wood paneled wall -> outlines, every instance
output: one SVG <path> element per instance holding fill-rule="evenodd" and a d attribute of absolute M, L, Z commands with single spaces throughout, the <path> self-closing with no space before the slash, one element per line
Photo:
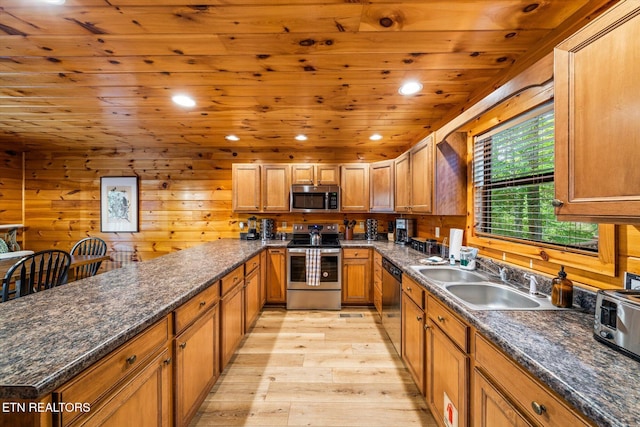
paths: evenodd
<path fill-rule="evenodd" d="M 0 224 L 15 224 L 24 222 L 23 216 L 23 207 L 22 203 L 23 199 L 22 193 L 23 171 L 23 153 L 12 150 L 0 150 Z M 19 229 L 17 239 L 18 243 L 23 247 L 23 232 Z M 0 232 L 0 237 L 4 237 L 4 232 Z"/>

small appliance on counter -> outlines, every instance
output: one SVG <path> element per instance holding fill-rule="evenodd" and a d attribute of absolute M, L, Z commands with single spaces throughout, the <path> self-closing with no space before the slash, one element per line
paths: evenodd
<path fill-rule="evenodd" d="M 269 219 L 265 218 L 266 219 L 261 219 L 260 236 L 261 240 L 269 240 L 275 238 L 275 223 L 273 219 Z"/>
<path fill-rule="evenodd" d="M 468 270 L 475 270 L 476 266 L 476 260 L 478 249 L 476 248 L 461 246 L 460 251 L 460 268 Z"/>
<path fill-rule="evenodd" d="M 365 232 L 366 240 L 371 241 L 376 241 L 378 238 L 378 220 L 374 219 L 367 219 L 365 225 Z"/>
<path fill-rule="evenodd" d="M 397 218 L 395 222 L 395 243 L 400 244 L 406 244 L 411 242 L 411 238 L 415 235 L 415 219 L 403 218 Z"/>
<path fill-rule="evenodd" d="M 413 237 L 410 242 L 411 248 L 420 252 L 424 253 L 428 255 L 435 255 L 439 254 L 437 242 L 435 239 L 428 239 Z"/>
<path fill-rule="evenodd" d="M 596 295 L 596 304 L 594 328 L 594 338 L 598 341 L 604 343 L 630 357 L 640 361 L 640 289 L 612 289 L 610 290 L 599 290 Z"/>
<path fill-rule="evenodd" d="M 254 215 L 253 217 L 248 218 L 247 222 L 248 230 L 246 233 L 240 232 L 240 239 L 245 240 L 257 240 L 259 237 L 257 225 L 257 219 Z M 241 230 L 243 228 L 241 222 Z"/>

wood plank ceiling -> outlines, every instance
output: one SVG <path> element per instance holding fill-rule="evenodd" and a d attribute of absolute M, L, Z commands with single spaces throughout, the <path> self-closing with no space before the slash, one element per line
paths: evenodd
<path fill-rule="evenodd" d="M 399 151 L 426 136 L 434 126 L 456 113 L 469 100 L 487 93 L 513 73 L 512 68 L 541 53 L 560 32 L 583 24 L 609 2 L 582 0 L 424 0 L 402 1 L 368 0 L 68 0 L 59 6 L 39 0 L 1 0 L 0 5 L 0 144 L 28 150 L 80 148 L 129 150 L 138 147 L 203 149 L 236 146 L 249 150 L 271 147 L 282 149 L 351 149 Z M 398 94 L 399 85 L 410 79 L 422 82 L 424 89 L 413 97 Z M 190 94 L 197 103 L 193 108 L 182 108 L 171 102 L 173 94 Z M 241 141 L 229 142 L 224 137 L 235 133 Z M 303 143 L 293 138 L 299 133 L 309 136 Z M 368 139 L 374 132 L 383 136 L 379 142 Z"/>

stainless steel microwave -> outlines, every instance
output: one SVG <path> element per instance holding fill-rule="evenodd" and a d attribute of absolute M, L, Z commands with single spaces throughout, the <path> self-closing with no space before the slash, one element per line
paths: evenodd
<path fill-rule="evenodd" d="M 338 212 L 340 204 L 340 187 L 333 185 L 321 185 L 317 186 L 309 185 L 292 185 L 290 195 L 290 212 L 304 212 L 308 213 L 315 212 Z"/>

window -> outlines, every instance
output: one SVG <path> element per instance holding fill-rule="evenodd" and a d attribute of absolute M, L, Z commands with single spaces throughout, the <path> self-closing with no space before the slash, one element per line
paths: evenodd
<path fill-rule="evenodd" d="M 552 204 L 554 196 L 554 125 L 553 104 L 547 104 L 513 119 L 486 133 L 476 136 L 474 143 L 474 155 L 473 164 L 475 231 L 477 235 L 527 241 L 594 252 L 598 252 L 598 224 L 556 221 Z"/>

